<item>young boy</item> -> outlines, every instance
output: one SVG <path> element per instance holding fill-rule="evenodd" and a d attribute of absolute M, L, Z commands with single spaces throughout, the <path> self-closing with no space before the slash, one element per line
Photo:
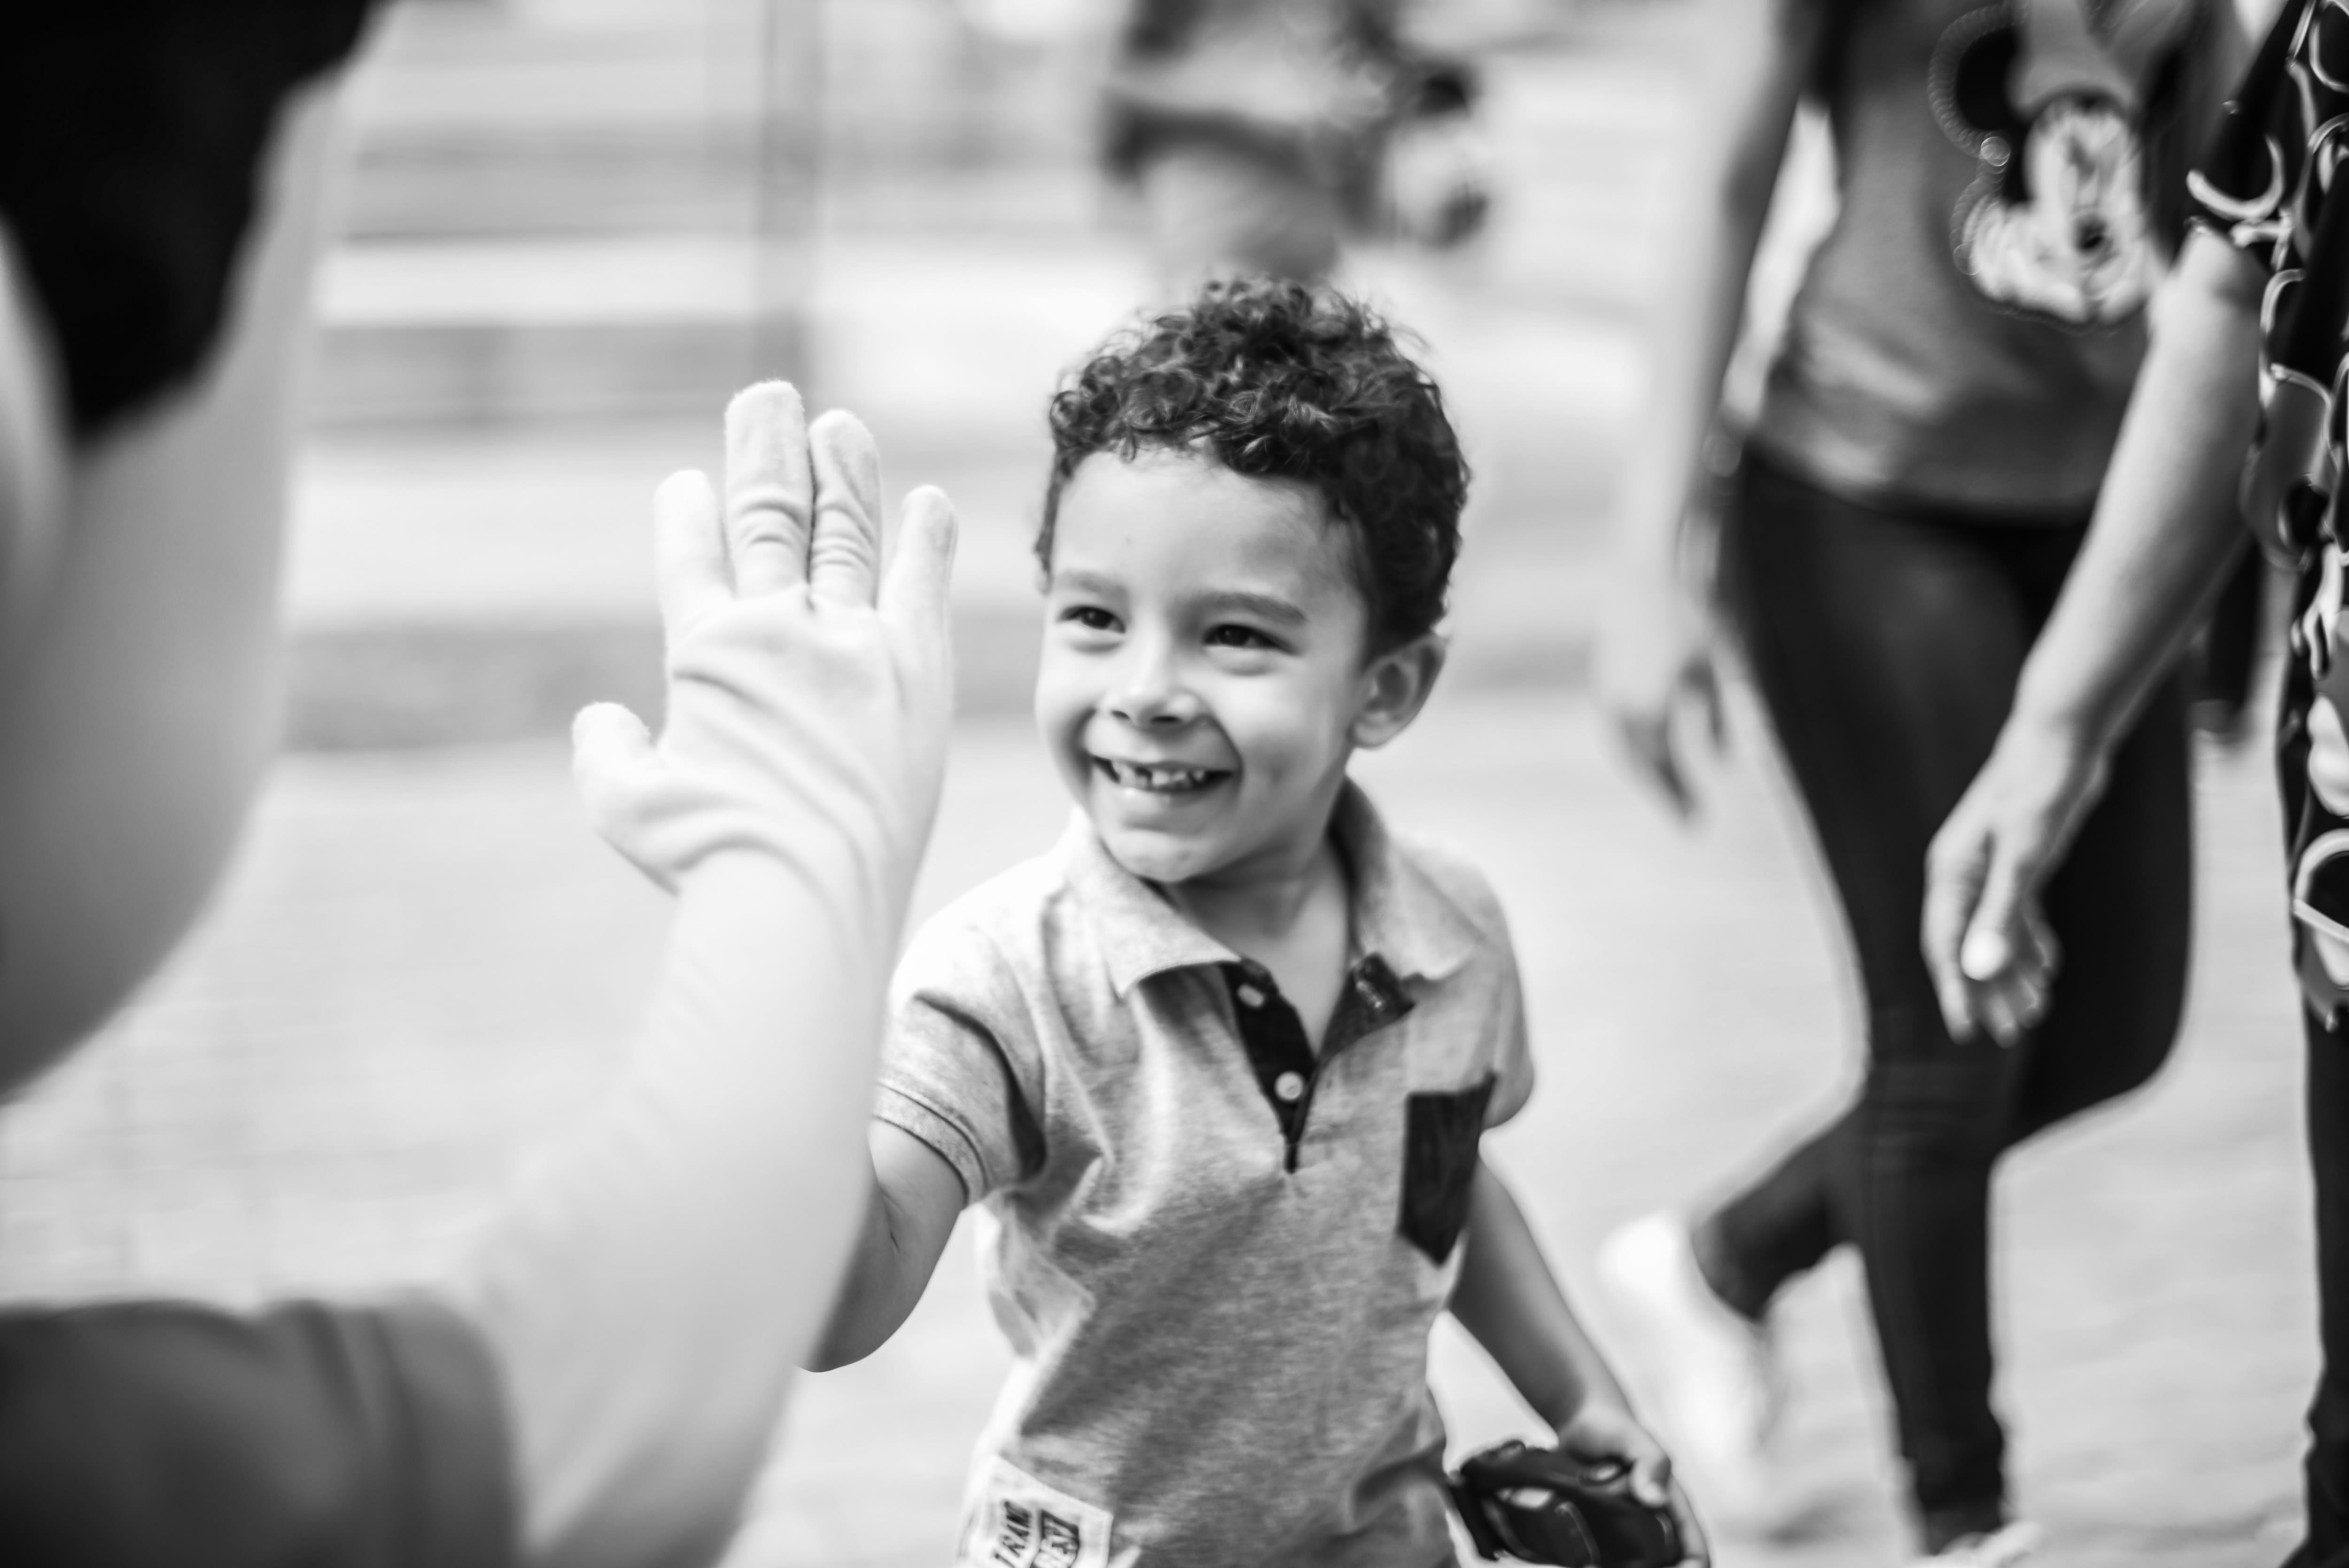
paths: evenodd
<path fill-rule="evenodd" d="M 1388 742 L 1416 717 L 1444 663 L 1439 621 L 1468 476 L 1435 387 L 1363 308 L 1293 284 L 1212 284 L 1189 306 L 1105 347 L 1052 402 L 1056 452 L 1039 543 L 1049 607 L 1035 716 L 1080 810 L 1057 849 L 969 893 L 926 926 L 901 965 L 871 1140 L 876 1192 L 863 1244 L 817 1358 L 836 1367 L 884 1343 L 918 1300 L 961 1207 L 984 1203 L 989 1296 L 1017 1361 L 975 1465 L 958 1563 L 1449 1565 L 1442 1428 L 1424 1379 L 1429 1329 L 1448 1305 L 1570 1450 L 1630 1461 L 1644 1496 L 1666 1500 L 1669 1466 L 1574 1319 L 1512 1198 L 1477 1153 L 1481 1132 L 1516 1112 L 1532 1085 L 1516 973 L 1499 906 L 1475 872 L 1391 836 L 1346 769 L 1353 750 Z"/>

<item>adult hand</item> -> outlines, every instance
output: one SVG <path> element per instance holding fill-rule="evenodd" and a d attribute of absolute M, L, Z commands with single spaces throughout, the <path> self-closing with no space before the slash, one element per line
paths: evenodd
<path fill-rule="evenodd" d="M 1921 944 L 1945 1022 L 1953 1037 L 1963 1040 L 1985 1029 L 2001 1046 L 2012 1046 L 2044 1016 L 2062 954 L 2036 897 L 2104 784 L 2105 762 L 2099 749 L 2011 722 L 1990 758 L 1933 839 L 1928 851 Z"/>
<path fill-rule="evenodd" d="M 1636 767 L 1684 819 L 1694 813 L 1696 801 L 1679 748 L 1679 717 L 1693 707 L 1716 751 L 1724 742 L 1723 715 L 1708 618 L 1677 580 L 1665 573 L 1632 572 L 1618 583 L 1602 623 L 1595 675 L 1599 696 Z"/>
<path fill-rule="evenodd" d="M 1683 1544 L 1683 1568 L 1706 1568 L 1711 1557 L 1705 1535 L 1684 1491 L 1673 1478 L 1671 1460 L 1658 1442 L 1626 1408 L 1609 1399 L 1588 1398 L 1571 1420 L 1555 1429 L 1560 1450 L 1584 1460 L 1614 1460 L 1630 1466 L 1632 1495 L 1650 1507 L 1670 1510 Z"/>
<path fill-rule="evenodd" d="M 830 867 L 843 846 L 889 879 L 901 905 L 936 810 L 952 701 L 947 597 L 956 521 L 944 494 L 926 487 L 909 495 L 895 550 L 884 537 L 878 457 L 872 437 L 854 417 L 835 410 L 807 427 L 800 396 L 788 383 L 767 382 L 740 392 L 728 407 L 724 502 L 700 472 L 676 473 L 656 493 L 656 535 L 669 681 L 666 720 L 657 744 L 636 716 L 616 704 L 586 707 L 574 723 L 574 774 L 590 815 L 605 838 L 656 881 L 671 889 L 715 855 L 737 851 Z"/>

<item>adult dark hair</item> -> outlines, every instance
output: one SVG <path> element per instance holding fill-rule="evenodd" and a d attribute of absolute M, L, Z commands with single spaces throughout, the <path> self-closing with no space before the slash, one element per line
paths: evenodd
<path fill-rule="evenodd" d="M 1332 522 L 1351 533 L 1353 571 L 1368 605 L 1371 648 L 1382 652 L 1427 633 L 1443 618 L 1470 475 L 1435 382 L 1402 347 L 1392 326 L 1361 303 L 1333 290 L 1268 278 L 1211 282 L 1186 305 L 1110 339 L 1051 400 L 1049 417 L 1056 448 L 1035 553 L 1049 571 L 1061 492 L 1083 459 L 1102 451 L 1130 459 L 1145 449 L 1195 450 L 1242 475 L 1305 482 L 1323 497 Z"/>

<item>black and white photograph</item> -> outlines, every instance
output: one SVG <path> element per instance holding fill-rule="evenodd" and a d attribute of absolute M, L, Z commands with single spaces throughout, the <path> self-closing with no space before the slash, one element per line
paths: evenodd
<path fill-rule="evenodd" d="M 2349 1568 L 2349 0 L 91 0 L 0 23 L 0 1564 L 27 1568 Z"/>

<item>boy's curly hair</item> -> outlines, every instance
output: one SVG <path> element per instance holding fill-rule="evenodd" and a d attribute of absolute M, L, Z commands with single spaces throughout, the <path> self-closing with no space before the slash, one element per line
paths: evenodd
<path fill-rule="evenodd" d="M 1367 603 L 1371 648 L 1382 653 L 1432 630 L 1443 616 L 1470 475 L 1436 384 L 1398 345 L 1394 331 L 1371 310 L 1336 291 L 1269 278 L 1209 283 L 1189 304 L 1112 338 L 1052 397 L 1049 418 L 1056 449 L 1035 552 L 1049 573 L 1060 498 L 1083 459 L 1104 450 L 1130 459 L 1145 448 L 1199 451 L 1240 475 L 1302 481 L 1323 497 L 1334 524 L 1351 531 L 1354 576 Z"/>

